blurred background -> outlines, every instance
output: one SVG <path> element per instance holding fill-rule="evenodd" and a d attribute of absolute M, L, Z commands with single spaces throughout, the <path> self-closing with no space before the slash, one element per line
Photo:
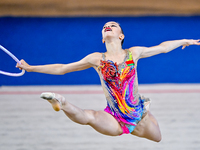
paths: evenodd
<path fill-rule="evenodd" d="M 102 43 L 102 38 L 101 31 L 104 24 L 108 21 L 115 21 L 120 23 L 124 31 L 125 35 L 124 49 L 134 46 L 146 46 L 148 47 L 160 44 L 162 41 L 181 39 L 200 39 L 200 33 L 199 29 L 200 23 L 200 0 L 142 0 L 77 0 L 19 0 L 0 0 L 0 44 L 12 52 L 17 58 L 26 60 L 30 65 L 39 65 L 57 63 L 68 63 L 80 60 L 87 55 L 93 52 L 106 52 L 105 47 Z M 166 54 L 162 54 L 140 60 L 138 66 L 139 84 L 159 83 L 200 83 L 200 61 L 199 57 L 200 53 L 200 47 L 196 46 L 191 46 L 182 51 L 181 48 Z M 98 76 L 93 68 L 86 70 L 67 74 L 63 76 L 48 75 L 36 73 L 26 73 L 22 76 L 17 78 L 0 75 L 0 85 L 71 85 L 100 84 Z M 1 50 L 0 53 L 0 70 L 11 72 L 20 72 L 15 67 L 15 61 Z"/>

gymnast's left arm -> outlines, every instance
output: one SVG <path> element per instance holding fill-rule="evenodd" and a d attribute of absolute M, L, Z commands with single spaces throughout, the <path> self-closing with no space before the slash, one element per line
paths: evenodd
<path fill-rule="evenodd" d="M 134 47 L 130 49 L 133 49 L 133 51 L 136 51 L 137 55 L 138 58 L 136 59 L 149 57 L 162 53 L 166 53 L 171 51 L 181 46 L 182 46 L 182 50 L 183 49 L 187 46 L 192 45 L 200 45 L 200 40 L 194 40 L 182 39 L 184 40 L 179 40 L 167 41 L 163 42 L 160 44 L 156 46 L 150 47 Z"/>

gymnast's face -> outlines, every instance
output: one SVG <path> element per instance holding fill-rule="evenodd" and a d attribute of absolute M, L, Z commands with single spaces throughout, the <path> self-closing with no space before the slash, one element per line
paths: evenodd
<path fill-rule="evenodd" d="M 108 22 L 103 26 L 102 33 L 103 40 L 105 40 L 110 37 L 114 37 L 118 38 L 123 35 L 121 28 L 117 22 L 111 21 L 109 22 Z"/>

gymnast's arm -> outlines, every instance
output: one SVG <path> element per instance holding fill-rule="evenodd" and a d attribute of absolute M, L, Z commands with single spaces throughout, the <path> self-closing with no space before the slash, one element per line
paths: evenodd
<path fill-rule="evenodd" d="M 93 53 L 88 55 L 79 61 L 67 64 L 58 64 L 40 65 L 34 66 L 30 65 L 23 60 L 19 61 L 22 63 L 20 64 L 17 63 L 16 67 L 22 69 L 26 70 L 28 72 L 33 72 L 44 73 L 48 74 L 61 75 L 71 72 L 78 71 L 90 68 L 90 67 L 94 67 L 98 65 L 99 59 L 98 59 L 100 55 L 98 54 L 100 53 Z"/>
<path fill-rule="evenodd" d="M 162 53 L 166 53 L 171 51 L 181 46 L 183 46 L 182 48 L 183 50 L 186 46 L 193 45 L 200 45 L 200 40 L 192 40 L 182 39 L 184 40 L 179 40 L 167 41 L 163 42 L 160 44 L 156 46 L 150 47 L 133 47 L 129 49 L 134 53 L 137 60 L 141 58 L 151 57 L 152 56 Z"/>

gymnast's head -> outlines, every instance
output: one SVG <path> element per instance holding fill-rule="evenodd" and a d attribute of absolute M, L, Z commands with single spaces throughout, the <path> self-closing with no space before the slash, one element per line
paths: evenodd
<path fill-rule="evenodd" d="M 102 38 L 103 43 L 107 40 L 109 40 L 113 38 L 114 37 L 120 40 L 121 42 L 121 46 L 123 45 L 124 41 L 124 33 L 119 23 L 112 21 L 107 22 L 103 27 L 102 32 L 102 36 L 103 40 Z"/>

